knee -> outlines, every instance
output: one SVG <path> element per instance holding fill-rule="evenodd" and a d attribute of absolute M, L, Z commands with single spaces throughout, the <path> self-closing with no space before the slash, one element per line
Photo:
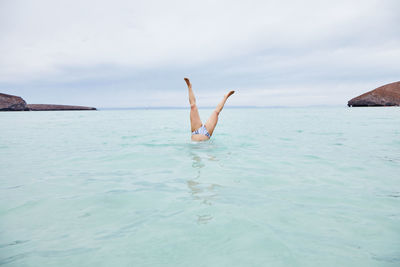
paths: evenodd
<path fill-rule="evenodd" d="M 214 111 L 216 114 L 218 116 L 220 112 L 219 110 L 214 110 Z"/>
<path fill-rule="evenodd" d="M 197 109 L 197 107 L 196 103 L 191 103 L 190 105 L 192 110 L 195 109 Z"/>

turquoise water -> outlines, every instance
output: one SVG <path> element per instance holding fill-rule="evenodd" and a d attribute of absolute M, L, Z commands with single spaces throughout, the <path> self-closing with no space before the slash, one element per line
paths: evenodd
<path fill-rule="evenodd" d="M 11 266 L 288 266 L 400 266 L 400 108 L 349 108 L 324 108 L 224 109 L 212 140 L 194 144 L 189 139 L 189 110 L 138 110 L 83 112 L 28 112 L 0 113 L 0 265 Z M 200 111 L 203 120 L 212 111 L 205 109 Z"/>

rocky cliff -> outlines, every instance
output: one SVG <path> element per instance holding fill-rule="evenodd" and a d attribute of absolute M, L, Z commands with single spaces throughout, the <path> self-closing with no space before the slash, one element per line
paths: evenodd
<path fill-rule="evenodd" d="M 18 96 L 16 96 L 5 94 L 0 93 L 0 111 L 21 111 L 28 110 L 26 102 L 20 97 Z"/>
<path fill-rule="evenodd" d="M 348 106 L 356 107 L 367 106 L 400 106 L 400 82 L 394 82 L 377 88 L 373 90 L 363 94 L 348 101 Z"/>

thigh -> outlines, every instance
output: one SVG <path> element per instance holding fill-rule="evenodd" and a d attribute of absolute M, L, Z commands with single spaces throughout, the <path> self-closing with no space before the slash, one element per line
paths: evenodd
<path fill-rule="evenodd" d="M 192 132 L 198 129 L 202 126 L 202 124 L 197 107 L 198 106 L 194 105 L 192 106 L 191 107 L 190 114 L 191 128 L 191 132 Z"/>
<path fill-rule="evenodd" d="M 215 111 L 213 111 L 213 112 L 207 121 L 205 125 L 206 128 L 210 135 L 212 135 L 213 132 L 218 121 L 218 113 Z"/>

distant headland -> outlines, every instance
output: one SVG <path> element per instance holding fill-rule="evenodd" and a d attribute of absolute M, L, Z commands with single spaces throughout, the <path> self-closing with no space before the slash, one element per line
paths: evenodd
<path fill-rule="evenodd" d="M 394 82 L 377 88 L 371 91 L 367 92 L 348 101 L 348 107 L 356 107 L 379 106 L 400 106 L 400 81 L 398 82 Z"/>
<path fill-rule="evenodd" d="M 81 106 L 69 105 L 65 105 L 43 104 L 27 104 L 25 100 L 18 96 L 11 95 L 0 93 L 0 111 L 56 111 L 79 110 L 96 110 L 96 108 L 92 107 Z"/>

